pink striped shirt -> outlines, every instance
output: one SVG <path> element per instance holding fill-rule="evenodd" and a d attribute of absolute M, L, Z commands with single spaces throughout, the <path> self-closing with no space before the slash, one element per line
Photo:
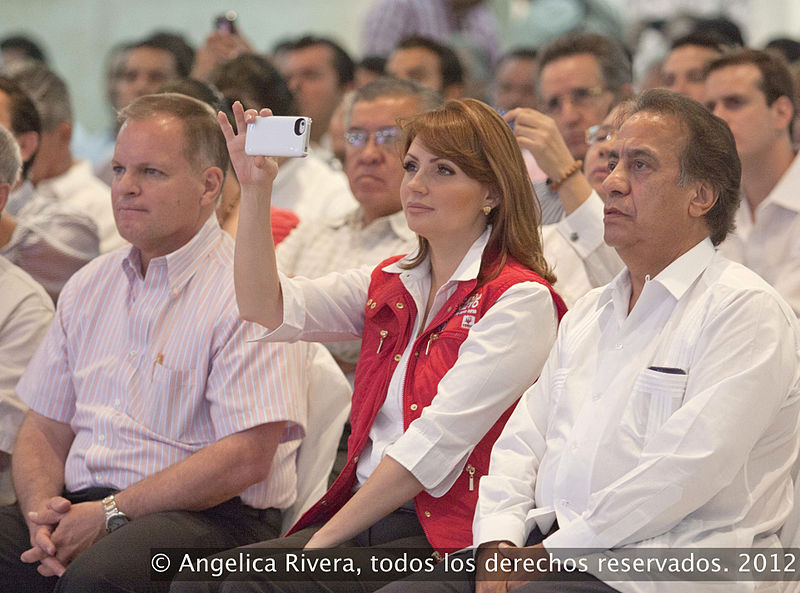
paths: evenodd
<path fill-rule="evenodd" d="M 183 459 L 230 434 L 268 422 L 289 421 L 267 480 L 251 486 L 240 495 L 245 503 L 258 508 L 287 508 L 295 499 L 295 455 L 306 418 L 305 381 L 306 346 L 302 344 L 251 344 L 246 341 L 247 325 L 238 317 L 233 284 L 233 240 L 222 231 L 213 215 L 191 241 L 173 253 L 152 260 L 143 279 L 138 249 L 124 248 L 93 260 L 72 277 L 61 293 L 54 321 L 16 388 L 22 400 L 35 411 L 54 420 L 70 424 L 75 435 L 65 466 L 65 486 L 72 491 L 96 485 L 122 489 Z"/>

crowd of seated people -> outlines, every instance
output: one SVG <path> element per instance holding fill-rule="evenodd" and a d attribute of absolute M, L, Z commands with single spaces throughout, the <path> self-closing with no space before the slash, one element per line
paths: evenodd
<path fill-rule="evenodd" d="M 699 20 L 695 29 L 678 28 L 647 79 L 635 80 L 631 53 L 617 38 L 573 30 L 538 47 L 501 48 L 499 25 L 484 2 L 396 2 L 380 0 L 364 22 L 364 55 L 349 55 L 350 40 L 291 31 L 263 54 L 243 22 L 218 28 L 195 49 L 181 35 L 164 30 L 114 46 L 104 65 L 112 124 L 90 140 L 73 115 L 68 85 L 35 42 L 17 36 L 0 44 L 0 592 L 207 591 L 638 593 L 800 590 L 761 571 L 687 581 L 656 569 L 639 576 L 604 569 L 603 562 L 647 558 L 651 550 L 782 549 L 800 546 L 800 314 L 800 164 L 796 164 L 800 44 L 784 37 L 759 50 Z M 254 120 L 278 116 L 309 116 L 309 153 L 301 158 L 252 154 L 244 148 Z M 249 565 L 215 575 L 174 561 L 181 550 L 227 567 L 250 555 L 284 565 L 301 550 L 309 564 L 285 579 Z M 327 559 L 380 556 L 401 562 L 411 551 L 431 570 L 400 569 L 347 576 L 314 569 Z M 403 13 L 404 28 L 388 31 L 389 15 Z"/>

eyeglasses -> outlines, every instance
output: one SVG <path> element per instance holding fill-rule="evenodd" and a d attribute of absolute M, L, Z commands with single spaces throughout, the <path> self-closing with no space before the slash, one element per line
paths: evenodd
<path fill-rule="evenodd" d="M 608 125 L 592 125 L 586 131 L 586 144 L 590 145 L 611 140 L 614 136 L 616 132 L 615 127 Z"/>
<path fill-rule="evenodd" d="M 376 145 L 389 149 L 393 148 L 400 138 L 402 134 L 401 129 L 395 126 L 381 128 L 372 133 L 365 130 L 355 129 L 345 132 L 345 138 L 351 146 L 357 149 L 361 149 L 365 148 L 369 141 L 370 136 L 373 136 Z"/>
<path fill-rule="evenodd" d="M 603 87 L 580 88 L 575 88 L 566 93 L 548 98 L 545 102 L 544 107 L 546 112 L 551 115 L 558 114 L 562 111 L 564 104 L 567 99 L 574 107 L 587 107 L 593 105 L 597 98 L 604 93 L 607 89 Z"/>

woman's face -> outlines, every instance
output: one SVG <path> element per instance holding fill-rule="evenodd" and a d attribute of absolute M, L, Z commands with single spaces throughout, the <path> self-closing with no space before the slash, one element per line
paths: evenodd
<path fill-rule="evenodd" d="M 489 197 L 488 185 L 467 176 L 454 162 L 431 153 L 419 139 L 415 137 L 404 159 L 403 164 L 405 171 L 401 186 L 401 200 L 410 229 L 434 243 L 441 239 L 447 239 L 455 244 L 470 244 L 486 229 L 487 217 L 483 210 L 484 206 L 496 206 L 496 199 Z"/>

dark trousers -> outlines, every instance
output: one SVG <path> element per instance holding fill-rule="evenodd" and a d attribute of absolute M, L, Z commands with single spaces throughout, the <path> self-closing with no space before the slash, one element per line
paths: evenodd
<path fill-rule="evenodd" d="M 173 583 L 170 593 L 206 593 L 210 592 L 233 593 L 255 593 L 260 592 L 301 593 L 312 592 L 331 593 L 372 592 L 384 585 L 387 581 L 375 582 L 372 577 L 347 581 L 332 581 L 311 573 L 305 573 L 295 581 L 273 582 L 263 575 L 248 575 L 246 582 L 238 580 L 191 582 L 178 580 L 180 576 Z M 339 547 L 355 548 L 381 548 L 382 557 L 395 557 L 410 549 L 418 550 L 419 556 L 429 556 L 433 551 L 413 510 L 401 508 Z M 257 548 L 260 554 L 274 556 L 301 549 L 321 527 L 321 525 L 305 529 L 288 537 L 271 540 L 225 552 L 216 557 L 234 557 L 243 551 Z M 304 556 L 311 559 L 326 555 L 327 551 L 304 551 Z"/>
<path fill-rule="evenodd" d="M 379 589 L 378 593 L 475 593 L 475 572 L 462 572 L 458 578 L 448 578 L 444 571 L 444 564 L 440 563 L 430 580 L 422 581 L 417 577 L 412 576 L 407 579 L 397 581 Z M 618 593 L 617 591 L 588 573 L 578 573 L 556 572 L 545 575 L 537 580 L 513 590 L 516 593 Z M 526 547 L 540 543 L 545 537 L 536 527 L 526 542 Z M 473 550 L 467 550 L 457 554 L 465 557 L 473 554 Z"/>
<path fill-rule="evenodd" d="M 243 504 L 240 499 L 236 498 L 201 512 L 172 511 L 157 513 L 138 518 L 99 540 L 83 552 L 71 563 L 61 578 L 44 578 L 36 572 L 36 565 L 23 563 L 19 558 L 20 554 L 30 547 L 28 530 L 17 504 L 0 508 L 0 593 L 49 593 L 55 591 L 59 593 L 166 592 L 169 588 L 169 582 L 151 581 L 151 548 L 230 548 L 277 536 L 280 532 L 281 513 L 275 509 L 257 510 Z M 111 492 L 105 489 L 64 494 L 74 503 L 99 500 Z"/>

